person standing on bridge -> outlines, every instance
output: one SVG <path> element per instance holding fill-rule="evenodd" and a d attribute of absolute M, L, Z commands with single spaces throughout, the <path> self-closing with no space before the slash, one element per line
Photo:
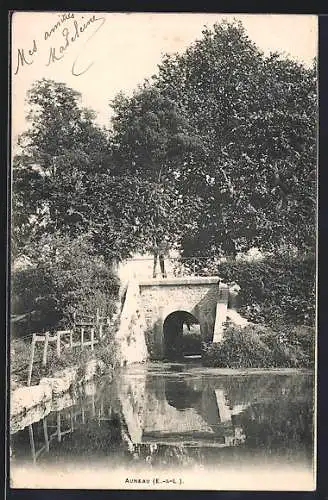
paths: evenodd
<path fill-rule="evenodd" d="M 163 238 L 159 239 L 160 238 L 155 238 L 155 243 L 152 249 L 154 257 L 153 266 L 153 278 L 156 278 L 157 274 L 156 270 L 157 268 L 157 260 L 159 260 L 160 268 L 163 279 L 164 278 L 168 277 L 167 276 L 165 268 L 165 257 L 167 257 L 169 253 L 169 246 L 166 235 Z"/>

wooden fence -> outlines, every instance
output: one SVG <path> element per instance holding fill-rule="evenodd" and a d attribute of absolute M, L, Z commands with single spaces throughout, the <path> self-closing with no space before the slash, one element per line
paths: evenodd
<path fill-rule="evenodd" d="M 71 329 L 65 330 L 59 330 L 53 333 L 47 332 L 43 334 L 33 334 L 32 337 L 30 357 L 28 368 L 28 373 L 27 386 L 31 385 L 32 374 L 35 357 L 36 345 L 39 343 L 43 344 L 42 366 L 46 366 L 48 361 L 49 347 L 50 344 L 55 344 L 56 355 L 60 359 L 63 350 L 78 348 L 82 349 L 89 347 L 93 350 L 95 346 L 103 338 L 104 330 L 109 324 L 110 320 L 107 316 L 100 316 L 98 308 L 94 316 L 85 316 L 82 318 L 77 318 L 75 313 L 73 319 L 73 325 Z"/>

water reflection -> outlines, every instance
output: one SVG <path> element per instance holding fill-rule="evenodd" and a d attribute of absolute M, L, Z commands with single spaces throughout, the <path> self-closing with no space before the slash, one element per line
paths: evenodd
<path fill-rule="evenodd" d="M 111 385 L 104 378 L 99 386 L 89 386 L 88 391 L 73 394 L 70 406 L 51 411 L 45 418 L 28 426 L 12 435 L 12 466 L 26 461 L 50 464 L 104 459 L 109 457 L 112 465 L 125 463 L 135 467 L 142 464 L 151 468 L 179 464 L 187 467 L 191 464 L 241 463 L 245 461 L 281 460 L 301 464 L 311 469 L 313 441 L 312 432 L 313 425 L 312 376 L 304 373 L 282 374 L 267 373 L 246 375 L 219 375 L 208 370 L 186 365 L 172 365 L 171 369 L 162 364 L 146 366 L 132 367 L 117 374 Z"/>

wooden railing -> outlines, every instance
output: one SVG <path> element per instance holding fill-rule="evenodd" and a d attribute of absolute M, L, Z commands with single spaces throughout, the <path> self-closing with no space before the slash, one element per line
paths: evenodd
<path fill-rule="evenodd" d="M 52 333 L 48 332 L 41 334 L 32 334 L 30 357 L 28 368 L 27 386 L 31 385 L 32 376 L 35 357 L 36 347 L 38 343 L 43 343 L 42 366 L 46 368 L 48 361 L 49 349 L 49 345 L 55 344 L 56 357 L 60 358 L 64 350 L 78 348 L 82 349 L 90 347 L 93 351 L 95 346 L 103 338 L 104 332 L 104 328 L 109 325 L 110 319 L 106 316 L 100 316 L 98 308 L 94 316 L 84 316 L 78 319 L 75 313 L 73 320 L 73 324 L 71 329 L 63 330 L 58 330 Z"/>

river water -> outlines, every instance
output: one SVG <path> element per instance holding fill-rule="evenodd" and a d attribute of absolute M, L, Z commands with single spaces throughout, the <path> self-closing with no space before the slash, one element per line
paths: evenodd
<path fill-rule="evenodd" d="M 180 363 L 154 363 L 135 365 L 116 372 L 112 383 L 106 377 L 66 397 L 64 402 L 55 402 L 46 416 L 36 417 L 34 422 L 19 430 L 19 425 L 12 430 L 11 443 L 12 454 L 10 471 L 13 487 L 72 488 L 133 488 L 214 489 L 278 489 L 305 490 L 313 488 L 313 373 L 294 370 L 237 370 L 204 368 L 196 362 Z"/>

